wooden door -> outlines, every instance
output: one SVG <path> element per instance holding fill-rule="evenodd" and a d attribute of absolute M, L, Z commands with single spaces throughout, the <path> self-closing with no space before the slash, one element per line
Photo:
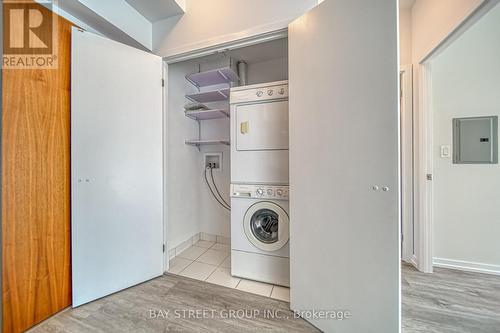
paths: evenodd
<path fill-rule="evenodd" d="M 2 196 L 2 260 L 3 332 L 21 332 L 71 305 L 70 226 L 70 55 L 71 23 L 59 17 L 58 21 L 58 69 L 3 69 Z M 48 11 L 40 6 L 40 11 Z"/>
<path fill-rule="evenodd" d="M 398 16 L 396 0 L 326 0 L 289 26 L 290 190 L 290 214 L 291 306 L 324 332 L 376 332 L 393 333 L 399 331 L 399 270 L 400 264 L 398 160 L 398 95 Z"/>

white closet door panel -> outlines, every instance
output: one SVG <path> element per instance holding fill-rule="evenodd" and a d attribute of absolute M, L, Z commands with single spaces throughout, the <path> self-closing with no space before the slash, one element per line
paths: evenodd
<path fill-rule="evenodd" d="M 376 332 L 393 333 L 399 330 L 399 260 L 398 111 L 398 16 L 396 0 L 327 0 L 290 25 L 289 33 L 290 139 L 290 219 L 291 307 L 296 310 L 350 311 L 351 317 L 344 320 L 309 318 L 312 323 L 325 332 Z"/>
<path fill-rule="evenodd" d="M 162 58 L 101 37 L 74 29 L 72 37 L 72 257 L 73 279 L 73 306 L 77 306 L 161 275 L 163 271 L 163 201 L 162 114 Z"/>

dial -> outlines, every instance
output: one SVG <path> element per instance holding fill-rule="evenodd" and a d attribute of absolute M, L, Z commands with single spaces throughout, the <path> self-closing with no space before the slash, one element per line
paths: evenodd
<path fill-rule="evenodd" d="M 278 196 L 282 196 L 283 194 L 283 190 L 281 189 L 277 189 L 276 193 L 277 193 Z"/>
<path fill-rule="evenodd" d="M 272 96 L 274 92 L 272 89 L 269 89 L 267 92 L 268 96 Z"/>
<path fill-rule="evenodd" d="M 256 190 L 257 195 L 259 196 L 263 196 L 264 194 L 264 189 L 260 188 Z"/>
<path fill-rule="evenodd" d="M 261 91 L 257 91 L 256 94 L 257 97 L 261 97 L 263 94 L 263 92 Z"/>

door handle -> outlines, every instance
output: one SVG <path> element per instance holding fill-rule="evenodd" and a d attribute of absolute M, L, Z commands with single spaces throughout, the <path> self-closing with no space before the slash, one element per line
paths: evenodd
<path fill-rule="evenodd" d="M 248 121 L 240 123 L 240 130 L 241 134 L 245 134 L 248 133 L 249 127 L 249 122 Z"/>
<path fill-rule="evenodd" d="M 235 191 L 234 196 L 245 197 L 251 197 L 251 193 L 249 192 L 236 192 Z"/>

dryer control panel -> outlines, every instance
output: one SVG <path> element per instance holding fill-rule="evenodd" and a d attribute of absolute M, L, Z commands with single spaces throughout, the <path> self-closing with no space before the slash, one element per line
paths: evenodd
<path fill-rule="evenodd" d="M 253 102 L 257 102 L 273 100 L 280 99 L 287 99 L 289 94 L 288 87 L 288 81 L 279 81 L 262 84 L 258 84 L 249 86 L 243 86 L 231 88 L 230 97 L 230 103 L 235 104 Z"/>
<path fill-rule="evenodd" d="M 281 200 L 289 200 L 289 186 L 281 185 L 276 186 L 272 185 L 251 185 L 231 184 L 231 197 L 240 198 L 256 198 L 260 199 Z"/>

